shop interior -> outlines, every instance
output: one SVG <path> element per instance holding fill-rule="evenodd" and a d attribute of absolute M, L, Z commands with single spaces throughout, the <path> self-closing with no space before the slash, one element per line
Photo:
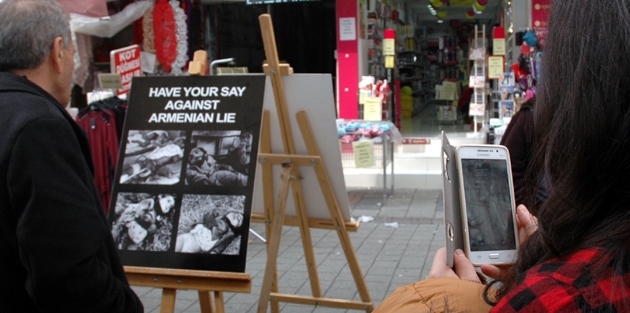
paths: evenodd
<path fill-rule="evenodd" d="M 438 138 L 442 130 L 448 133 L 461 133 L 474 132 L 475 119 L 469 115 L 470 93 L 465 90 L 476 63 L 469 58 L 469 51 L 477 44 L 491 50 L 491 34 L 494 26 L 505 25 L 505 10 L 509 11 L 510 5 L 508 1 L 498 0 L 479 1 L 475 0 L 425 1 L 410 1 L 403 4 L 404 11 L 396 11 L 380 7 L 377 2 L 374 9 L 367 8 L 367 45 L 368 59 L 366 72 L 368 76 L 374 76 L 376 80 L 384 79 L 386 70 L 383 66 L 383 54 L 381 45 L 383 28 L 396 28 L 396 60 L 395 77 L 399 82 L 396 99 L 400 108 L 400 120 L 396 122 L 403 136 L 412 137 Z M 489 106 L 487 115 L 478 117 L 477 127 L 483 127 L 483 122 L 495 117 L 497 110 L 492 109 L 499 104 L 494 102 L 490 94 L 485 103 Z M 439 87 L 446 81 L 456 84 L 455 94 L 451 97 L 440 95 Z"/>
<path fill-rule="evenodd" d="M 507 36 L 514 30 L 509 27 L 511 2 L 507 0 L 407 0 L 403 1 L 361 0 L 358 7 L 362 13 L 358 23 L 360 72 L 357 84 L 362 84 L 361 77 L 372 76 L 375 82 L 386 78 L 382 45 L 384 29 L 396 29 L 396 64 L 393 75 L 399 84 L 392 84 L 392 105 L 401 109 L 389 116 L 404 137 L 418 137 L 437 138 L 442 130 L 448 133 L 475 131 L 474 120 L 467 112 L 469 100 L 460 97 L 468 83 L 474 63 L 469 58 L 469 49 L 475 36 L 475 25 L 481 30 L 485 27 L 484 38 L 490 39 L 494 26 L 505 25 Z M 190 60 L 195 49 L 206 49 L 210 60 L 233 58 L 221 67 L 238 67 L 249 73 L 261 73 L 264 53 L 258 20 L 259 14 L 270 13 L 273 18 L 278 50 L 281 59 L 289 63 L 296 73 L 331 73 L 334 87 L 337 74 L 336 45 L 336 0 L 326 0 L 286 2 L 262 1 L 226 1 L 203 0 L 199 1 L 183 1 L 198 9 L 198 15 L 189 15 L 188 54 Z M 94 59 L 88 64 L 94 72 L 109 70 L 109 51 L 138 42 L 138 20 L 111 37 L 91 37 Z M 490 91 L 487 96 L 487 114 L 478 117 L 477 129 L 499 115 L 498 102 Z M 435 87 L 445 81 L 454 82 L 458 85 L 455 96 L 450 100 L 440 99 Z M 81 108 L 86 106 L 84 94 L 94 88 L 96 83 L 76 86 L 73 106 Z M 125 1 L 109 1 L 108 5 L 110 14 L 115 14 L 125 7 Z M 507 51 L 505 61 L 506 65 L 511 63 L 511 52 Z M 491 50 L 492 40 L 486 40 L 486 49 Z M 158 70 L 155 74 L 169 75 Z M 199 23 L 195 28 L 194 18 Z"/>
<path fill-rule="evenodd" d="M 362 13 L 358 27 L 360 63 L 359 85 L 363 76 L 373 77 L 372 89 L 379 82 L 387 78 L 383 53 L 383 33 L 385 29 L 396 29 L 396 66 L 393 77 L 400 83 L 392 86 L 391 107 L 401 106 L 400 110 L 384 116 L 398 126 L 402 135 L 406 137 L 437 138 L 442 130 L 448 133 L 465 133 L 474 131 L 474 119 L 467 113 L 469 98 L 459 100 L 475 63 L 469 59 L 469 49 L 475 36 L 475 24 L 480 32 L 485 28 L 485 35 L 478 36 L 489 39 L 495 26 L 509 24 L 510 2 L 506 0 L 415 0 L 399 1 L 365 0 L 360 2 L 359 9 Z M 336 79 L 336 51 L 335 0 L 321 0 L 317 1 L 278 2 L 270 1 L 254 4 L 246 2 L 211 4 L 217 14 L 218 32 L 218 47 L 216 54 L 218 58 L 234 57 L 238 66 L 246 66 L 250 72 L 261 72 L 261 62 L 264 55 L 257 22 L 257 15 L 267 12 L 271 14 L 274 20 L 279 55 L 291 65 L 297 73 L 329 73 Z M 444 80 L 457 83 L 456 94 L 452 100 L 440 99 L 436 93 L 436 85 L 441 85 Z M 487 115 L 478 117 L 478 128 L 487 123 L 490 118 L 498 117 L 498 101 L 490 93 L 486 101 L 489 108 Z M 491 50 L 492 40 L 488 40 L 483 43 Z M 363 108 L 358 103 L 360 116 Z"/>

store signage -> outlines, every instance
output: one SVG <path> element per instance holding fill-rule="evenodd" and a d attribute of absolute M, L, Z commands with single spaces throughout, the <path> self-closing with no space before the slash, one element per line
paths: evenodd
<path fill-rule="evenodd" d="M 355 166 L 357 168 L 363 168 L 370 167 L 375 165 L 374 150 L 374 143 L 370 140 L 364 140 L 362 141 L 358 141 L 352 142 L 353 152 L 354 152 Z"/>
<path fill-rule="evenodd" d="M 121 76 L 119 74 L 113 73 L 100 73 L 98 74 L 98 78 L 99 86 L 103 89 L 120 89 L 122 86 L 121 80 Z"/>
<path fill-rule="evenodd" d="M 489 56 L 488 59 L 488 79 L 499 79 L 503 76 L 504 70 L 504 60 L 503 56 Z"/>
<path fill-rule="evenodd" d="M 402 144 L 429 144 L 431 143 L 431 139 L 429 138 L 418 138 L 410 137 L 406 137 L 402 139 Z"/>
<path fill-rule="evenodd" d="M 119 96 L 120 95 L 129 92 L 131 85 L 132 77 L 137 76 L 142 76 L 142 68 L 141 51 L 139 45 L 133 45 L 131 46 L 111 51 L 110 55 L 111 73 L 116 73 L 120 75 L 121 79 L 122 87 L 116 91 Z"/>
<path fill-rule="evenodd" d="M 385 29 L 384 31 L 383 48 L 383 55 L 388 56 L 393 56 L 396 54 L 395 39 L 395 30 L 391 29 Z"/>
<path fill-rule="evenodd" d="M 356 40 L 356 18 L 352 17 L 349 17 L 345 18 L 339 18 L 339 37 L 340 41 L 349 41 Z"/>
<path fill-rule="evenodd" d="M 124 265 L 178 269 L 244 272 L 261 120 L 265 85 L 265 75 L 211 76 L 135 77 L 130 93 L 127 115 L 125 121 L 108 219 L 121 258 Z"/>
<path fill-rule="evenodd" d="M 393 39 L 384 39 L 383 42 L 383 55 L 387 56 L 391 56 L 395 55 L 396 50 L 395 49 L 395 40 Z"/>
<path fill-rule="evenodd" d="M 455 100 L 457 92 L 457 82 L 445 81 L 442 83 L 442 87 L 440 97 L 441 100 Z"/>
<path fill-rule="evenodd" d="M 505 39 L 501 38 L 502 39 L 493 39 L 493 54 L 496 55 L 505 55 L 506 53 L 506 43 Z"/>
<path fill-rule="evenodd" d="M 142 51 L 141 54 L 141 67 L 143 72 L 151 74 L 155 73 L 156 69 L 156 54 Z"/>
<path fill-rule="evenodd" d="M 534 27 L 542 27 L 547 28 L 548 24 L 551 7 L 551 0 L 532 0 L 532 22 Z"/>
<path fill-rule="evenodd" d="M 364 105 L 363 119 L 370 121 L 382 121 L 382 101 L 380 97 L 366 97 L 364 103 L 363 107 Z"/>
<path fill-rule="evenodd" d="M 494 27 L 493 30 L 493 55 L 505 55 L 506 53 L 505 27 Z"/>
<path fill-rule="evenodd" d="M 388 55 L 390 56 L 385 56 L 385 66 L 383 66 L 387 69 L 393 69 L 395 66 L 395 57 L 392 55 Z"/>

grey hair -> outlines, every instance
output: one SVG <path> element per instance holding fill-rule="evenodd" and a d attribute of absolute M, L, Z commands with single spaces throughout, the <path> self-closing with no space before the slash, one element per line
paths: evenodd
<path fill-rule="evenodd" d="M 0 42 L 0 71 L 32 69 L 42 64 L 45 58 L 50 52 L 55 38 L 60 36 L 63 40 L 65 49 L 67 49 L 71 39 L 71 34 L 68 17 L 63 7 L 54 0 L 5 0 L 0 3 Z"/>

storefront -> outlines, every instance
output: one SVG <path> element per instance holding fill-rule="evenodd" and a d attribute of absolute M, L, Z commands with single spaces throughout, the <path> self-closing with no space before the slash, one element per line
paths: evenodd
<path fill-rule="evenodd" d="M 331 73 L 335 85 L 338 117 L 348 119 L 362 119 L 363 95 L 385 80 L 391 96 L 384 100 L 383 109 L 391 108 L 382 116 L 395 124 L 404 136 L 436 138 L 442 129 L 448 132 L 473 132 L 480 127 L 488 131 L 491 118 L 499 118 L 500 105 L 496 80 L 487 79 L 486 73 L 474 75 L 475 63 L 469 56 L 474 43 L 481 43 L 492 57 L 494 35 L 503 36 L 506 48 L 494 56 L 502 56 L 503 71 L 507 73 L 525 51 L 515 44 L 515 35 L 530 28 L 534 32 L 542 26 L 531 19 L 544 20 L 545 6 L 538 0 L 512 2 L 507 0 L 432 0 L 410 1 L 378 0 L 366 1 L 330 0 L 287 2 L 264 1 L 158 1 L 153 8 L 139 7 L 144 1 L 107 1 L 108 24 L 121 23 L 114 30 L 92 32 L 92 36 L 79 35 L 80 56 L 77 68 L 81 70 L 77 84 L 80 88 L 74 98 L 77 107 L 84 107 L 79 95 L 98 87 L 97 74 L 110 70 L 109 51 L 138 43 L 145 55 L 152 54 L 156 57 L 155 71 L 146 70 L 144 75 L 169 75 L 185 72 L 194 51 L 201 49 L 206 50 L 210 61 L 229 58 L 234 60 L 228 66 L 246 68 L 248 72 L 262 72 L 264 53 L 257 17 L 266 11 L 273 16 L 279 56 L 292 65 L 296 73 Z M 488 84 L 482 100 L 486 107 L 476 111 L 478 126 L 474 127 L 468 97 L 477 102 L 481 94 L 467 91 L 471 76 L 481 76 Z M 164 20 L 164 4 L 181 9 L 170 20 Z M 161 38 L 172 38 L 179 42 L 174 46 Z M 180 25 L 174 30 L 154 25 Z M 69 0 L 67 7 L 83 10 Z M 94 7 L 103 5 L 105 1 L 92 1 Z M 78 30 L 78 34 L 90 34 L 90 31 Z M 394 43 L 385 51 L 388 40 Z M 446 93 L 440 93 L 445 81 Z M 383 38 L 387 30 L 391 38 Z M 363 76 L 373 77 L 364 81 Z M 487 41 L 473 41 L 483 38 Z"/>
<path fill-rule="evenodd" d="M 391 108 L 387 115 L 399 128 L 404 137 L 437 138 L 442 130 L 448 133 L 471 133 L 475 136 L 485 136 L 494 128 L 504 128 L 515 108 L 515 98 L 535 93 L 536 61 L 540 64 L 541 45 L 530 42 L 533 46 L 521 45 L 523 33 L 544 40 L 545 25 L 549 10 L 549 1 L 467 0 L 428 0 L 424 1 L 359 1 L 356 11 L 360 12 L 356 19 L 351 16 L 355 9 L 338 0 L 339 32 L 338 40 L 339 58 L 339 116 L 347 118 L 361 118 L 366 93 L 374 94 L 374 89 L 386 81 L 392 94 L 391 99 L 383 97 L 383 109 Z M 523 72 L 525 83 L 501 87 L 500 77 L 515 75 L 517 84 Z M 352 24 L 357 21 L 356 37 L 352 32 Z M 354 84 L 352 77 L 359 77 L 359 84 Z M 535 68 L 531 70 L 522 68 L 530 65 Z M 509 90 L 508 96 L 502 90 Z"/>

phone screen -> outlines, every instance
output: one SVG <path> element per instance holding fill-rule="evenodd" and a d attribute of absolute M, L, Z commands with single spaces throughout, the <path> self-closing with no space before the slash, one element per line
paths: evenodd
<path fill-rule="evenodd" d="M 512 213 L 512 205 L 507 161 L 499 159 L 462 159 L 461 164 L 469 235 L 470 251 L 516 250 L 515 234 Z"/>

